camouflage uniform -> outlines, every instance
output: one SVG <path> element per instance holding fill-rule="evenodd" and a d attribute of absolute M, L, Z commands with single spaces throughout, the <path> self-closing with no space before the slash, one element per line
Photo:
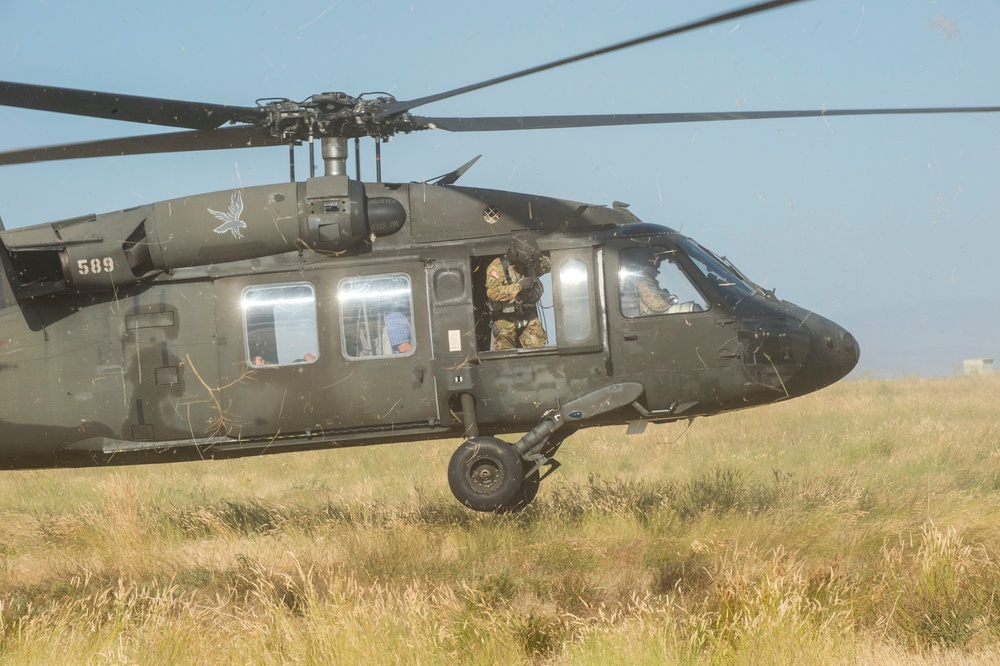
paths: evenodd
<path fill-rule="evenodd" d="M 670 293 L 666 290 L 660 287 L 656 280 L 652 276 L 647 273 L 643 273 L 636 283 L 636 288 L 639 304 L 639 311 L 642 316 L 667 313 L 670 309 L 672 305 L 669 299 Z"/>
<path fill-rule="evenodd" d="M 495 350 L 513 349 L 517 347 L 530 348 L 544 347 L 547 343 L 547 335 L 538 317 L 536 305 L 542 294 L 542 288 L 540 283 L 526 293 L 518 282 L 524 277 L 512 264 L 498 257 L 489 264 L 486 273 L 486 293 L 491 302 L 492 318 L 495 329 Z M 551 264 L 547 257 L 540 256 L 538 270 L 539 275 L 547 273 L 551 270 Z"/>
<path fill-rule="evenodd" d="M 673 305 L 669 300 L 670 292 L 662 288 L 648 270 L 639 270 L 630 274 L 621 282 L 621 295 L 622 313 L 628 317 L 636 317 L 667 313 Z"/>

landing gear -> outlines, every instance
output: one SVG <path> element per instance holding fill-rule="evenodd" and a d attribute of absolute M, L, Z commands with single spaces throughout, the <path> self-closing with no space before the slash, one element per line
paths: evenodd
<path fill-rule="evenodd" d="M 515 446 L 493 437 L 477 436 L 465 441 L 452 456 L 448 473 L 449 485 L 456 498 L 464 505 L 476 511 L 503 513 L 518 511 L 530 504 L 536 497 L 543 477 L 539 463 L 552 465 L 553 470 L 559 462 L 535 453 L 524 459 Z M 566 436 L 545 449 L 550 456 Z"/>
<path fill-rule="evenodd" d="M 512 445 L 492 436 L 480 436 L 475 411 L 475 398 L 470 394 L 461 394 L 462 419 L 467 439 L 452 456 L 448 472 L 449 485 L 456 498 L 464 505 L 476 511 L 502 513 L 521 510 L 535 499 L 541 480 L 559 466 L 559 462 L 552 458 L 565 439 L 572 434 L 583 420 L 634 404 L 644 389 L 639 383 L 626 382 L 604 386 L 581 395 L 567 402 L 560 408 L 547 411 L 535 426 Z M 548 470 L 543 475 L 542 468 L 546 466 Z"/>
<path fill-rule="evenodd" d="M 512 446 L 494 437 L 478 436 L 465 441 L 452 456 L 448 472 L 449 485 L 454 495 L 462 504 L 476 511 L 503 513 L 520 510 L 536 496 L 540 481 L 537 472 L 527 479 L 521 457 Z"/>

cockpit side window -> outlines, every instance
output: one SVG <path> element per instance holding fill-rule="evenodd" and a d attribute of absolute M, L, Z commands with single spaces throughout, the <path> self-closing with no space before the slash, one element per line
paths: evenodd
<path fill-rule="evenodd" d="M 677 262 L 676 251 L 663 246 L 650 246 L 624 249 L 620 255 L 619 290 L 621 314 L 628 318 L 699 312 L 708 309 L 707 301 L 695 287 Z"/>
<path fill-rule="evenodd" d="M 251 286 L 244 290 L 241 303 L 245 330 L 245 348 L 247 363 L 252 366 L 276 366 L 315 362 L 319 357 L 315 290 L 311 282 Z"/>

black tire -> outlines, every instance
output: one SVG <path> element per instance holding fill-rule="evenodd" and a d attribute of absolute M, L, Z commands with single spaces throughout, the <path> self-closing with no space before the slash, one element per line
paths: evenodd
<path fill-rule="evenodd" d="M 455 497 L 465 506 L 476 511 L 502 513 L 517 509 L 525 504 L 525 492 L 530 489 L 531 483 L 525 484 L 522 459 L 512 446 L 496 438 L 482 436 L 469 439 L 456 450 L 451 459 L 448 471 L 449 485 Z M 538 490 L 536 481 L 531 500 Z"/>

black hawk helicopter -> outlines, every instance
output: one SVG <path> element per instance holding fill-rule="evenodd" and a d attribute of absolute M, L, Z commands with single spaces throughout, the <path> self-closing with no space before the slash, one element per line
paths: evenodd
<path fill-rule="evenodd" d="M 325 175 L 292 182 L 211 193 L 0 232 L 0 376 L 6 395 L 0 406 L 0 468 L 17 469 L 184 461 L 440 438 L 464 438 L 449 464 L 449 483 L 458 500 L 475 511 L 507 511 L 527 506 L 557 462 L 553 457 L 565 439 L 580 428 L 623 423 L 632 434 L 646 426 L 782 401 L 820 389 L 847 375 L 859 360 L 859 344 L 843 327 L 757 286 L 728 261 L 670 228 L 641 222 L 617 201 L 610 207 L 533 195 L 454 185 L 472 162 L 432 182 L 365 183 L 347 176 L 348 140 L 372 137 L 378 143 L 397 134 L 429 129 L 468 132 L 850 115 L 997 112 L 1000 107 L 970 107 L 466 118 L 416 116 L 411 109 L 548 69 L 802 1 L 777 0 L 753 5 L 497 78 L 411 101 L 323 92 L 301 102 L 273 98 L 245 108 L 0 81 L 0 105 L 181 128 L 186 131 L 1 152 L 0 164 L 153 153 L 321 143 Z M 547 331 L 519 345 L 497 345 L 499 323 L 534 319 L 540 291 Z M 532 297 L 509 313 L 486 286 L 490 278 Z M 497 436 L 524 432 L 512 445 Z"/>

